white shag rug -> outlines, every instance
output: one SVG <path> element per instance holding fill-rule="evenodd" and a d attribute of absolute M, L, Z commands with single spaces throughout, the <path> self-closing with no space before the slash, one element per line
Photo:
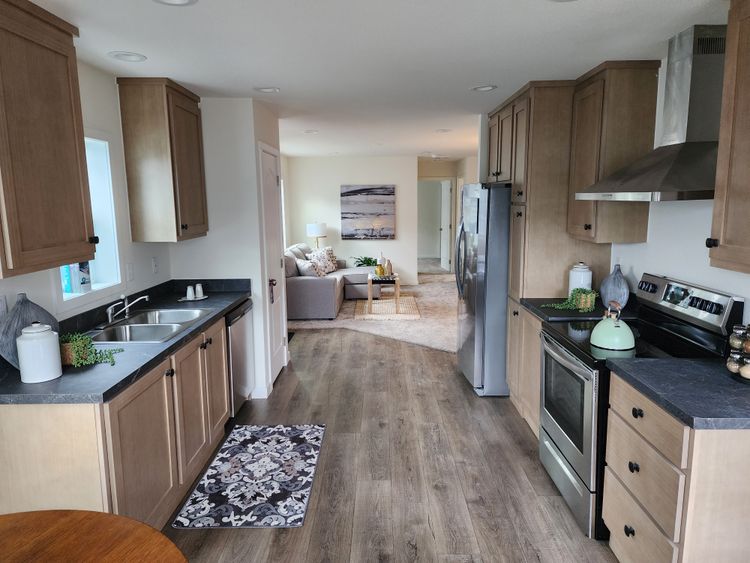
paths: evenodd
<path fill-rule="evenodd" d="M 457 352 L 457 293 L 453 274 L 419 274 L 420 285 L 414 286 L 401 286 L 401 297 L 409 295 L 414 297 L 418 305 L 421 318 L 414 320 L 370 320 L 364 321 L 355 319 L 355 300 L 345 300 L 335 320 L 320 320 L 288 321 L 288 330 L 343 328 L 391 338 L 450 352 Z"/>

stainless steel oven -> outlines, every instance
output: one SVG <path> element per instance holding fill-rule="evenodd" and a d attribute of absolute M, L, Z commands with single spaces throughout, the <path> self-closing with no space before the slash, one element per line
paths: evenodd
<path fill-rule="evenodd" d="M 540 459 L 563 496 L 567 501 L 580 525 L 589 536 L 592 532 L 594 509 L 596 501 L 596 470 L 597 396 L 599 372 L 568 351 L 548 334 L 542 331 L 542 351 Z"/>

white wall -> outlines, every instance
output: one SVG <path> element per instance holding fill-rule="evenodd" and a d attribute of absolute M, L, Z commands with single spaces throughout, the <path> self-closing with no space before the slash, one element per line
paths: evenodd
<path fill-rule="evenodd" d="M 0 280 L 0 295 L 6 295 L 9 308 L 15 301 L 15 293 L 26 292 L 31 300 L 43 306 L 59 319 L 67 318 L 97 305 L 113 301 L 123 291 L 129 294 L 158 284 L 170 279 L 169 249 L 167 244 L 157 243 L 131 243 L 128 202 L 116 77 L 84 63 L 78 63 L 84 129 L 87 135 L 105 137 L 110 143 L 110 161 L 118 237 L 121 271 L 124 287 L 84 297 L 85 302 L 75 300 L 63 304 L 60 293 L 59 270 L 56 269 Z M 129 283 L 125 280 L 127 263 L 133 264 L 134 279 Z M 152 273 L 151 257 L 156 258 L 159 273 Z"/>
<path fill-rule="evenodd" d="M 709 266 L 708 250 L 705 246 L 705 239 L 711 235 L 713 200 L 679 202 L 656 202 L 650 204 L 648 242 L 640 244 L 612 244 L 612 265 L 619 262 L 633 288 L 644 272 L 673 277 L 737 295 L 750 301 L 750 275 Z M 667 61 L 663 58 L 659 78 L 659 89 L 657 101 L 657 118 L 655 128 L 655 146 L 661 145 L 662 127 L 662 109 Z M 750 322 L 750 303 L 746 304 L 744 322 Z"/>
<path fill-rule="evenodd" d="M 329 230 L 325 245 L 331 245 L 340 259 L 348 259 L 351 265 L 351 257 L 364 255 L 378 257 L 382 253 L 393 262 L 394 270 L 399 273 L 404 284 L 417 284 L 417 211 L 418 207 L 417 184 L 417 157 L 288 157 L 286 161 L 285 186 L 288 240 L 290 244 L 306 241 L 310 244 L 315 242 L 306 238 L 305 225 L 315 221 L 326 222 Z M 344 184 L 396 184 L 396 239 L 376 241 L 342 241 L 340 237 L 340 187 Z"/>
<path fill-rule="evenodd" d="M 252 396 L 256 398 L 267 397 L 271 390 L 266 304 L 267 298 L 266 276 L 262 253 L 263 243 L 261 204 L 259 189 L 257 144 L 260 140 L 278 148 L 278 121 L 271 109 L 252 99 L 203 98 L 201 102 L 209 228 L 208 236 L 177 243 L 170 248 L 172 278 L 251 278 L 252 284 L 255 366 L 255 385 Z"/>
<path fill-rule="evenodd" d="M 418 258 L 439 258 L 441 249 L 440 242 L 442 183 L 438 181 L 431 181 L 419 180 L 418 185 Z"/>

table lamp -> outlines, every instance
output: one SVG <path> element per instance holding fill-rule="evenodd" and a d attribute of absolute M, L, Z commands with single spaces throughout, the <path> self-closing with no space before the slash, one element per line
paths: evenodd
<path fill-rule="evenodd" d="M 319 239 L 327 237 L 327 227 L 326 223 L 311 223 L 306 225 L 306 231 L 307 237 L 314 238 L 316 239 L 316 248 L 319 248 Z"/>

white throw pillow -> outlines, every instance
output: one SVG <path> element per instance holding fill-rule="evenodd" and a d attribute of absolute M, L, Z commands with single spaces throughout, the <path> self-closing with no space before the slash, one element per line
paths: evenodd
<path fill-rule="evenodd" d="M 296 259 L 297 268 L 301 276 L 314 277 L 323 277 L 325 273 L 317 262 L 309 260 Z"/>
<path fill-rule="evenodd" d="M 306 259 L 317 263 L 325 274 L 333 272 L 337 269 L 336 257 L 333 251 L 332 247 L 325 247 L 327 248 L 315 250 L 306 255 Z"/>

